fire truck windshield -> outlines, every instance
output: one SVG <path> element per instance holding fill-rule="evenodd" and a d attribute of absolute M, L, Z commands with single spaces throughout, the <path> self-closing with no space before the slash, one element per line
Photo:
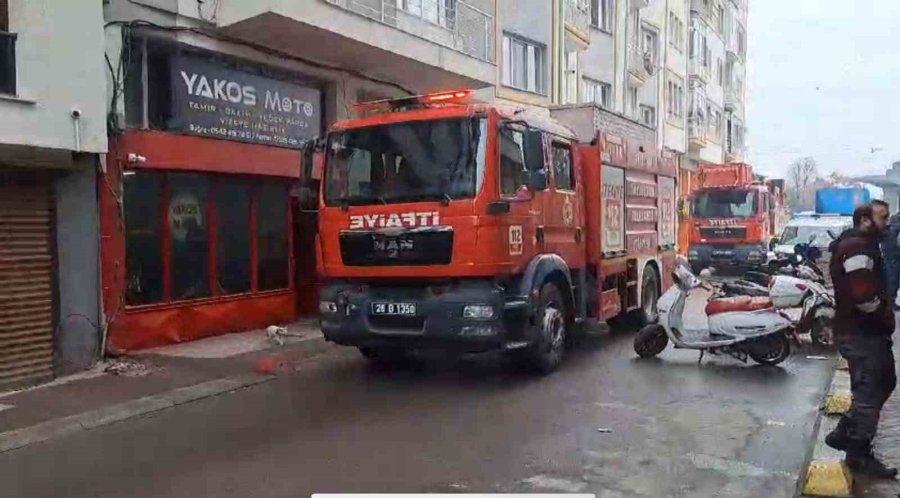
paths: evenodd
<path fill-rule="evenodd" d="M 460 118 L 409 122 L 352 129 L 330 135 L 327 148 L 325 199 L 327 205 L 361 205 L 473 198 L 483 180 L 485 159 L 486 119 Z"/>
<path fill-rule="evenodd" d="M 710 189 L 701 190 L 695 195 L 693 203 L 693 217 L 702 219 L 717 218 L 747 218 L 755 216 L 759 210 L 759 196 L 757 191 L 746 189 Z"/>

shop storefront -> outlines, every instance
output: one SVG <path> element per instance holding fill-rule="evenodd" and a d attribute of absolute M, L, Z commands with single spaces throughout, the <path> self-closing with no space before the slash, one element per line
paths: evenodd
<path fill-rule="evenodd" d="M 150 114 L 165 114 L 162 130 L 131 129 L 112 139 L 102 199 L 104 298 L 106 316 L 110 321 L 107 345 L 113 351 L 138 349 L 289 322 L 296 318 L 297 254 L 313 250 L 309 234 L 296 234 L 294 191 L 301 172 L 301 150 L 303 143 L 321 133 L 321 92 L 317 89 L 206 58 L 177 51 L 166 56 L 158 67 L 150 67 L 150 80 L 166 82 L 148 91 Z M 153 112 L 162 101 L 166 108 Z"/>

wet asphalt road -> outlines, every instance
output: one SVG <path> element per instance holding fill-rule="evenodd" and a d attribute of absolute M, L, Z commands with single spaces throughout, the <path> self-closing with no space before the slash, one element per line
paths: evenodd
<path fill-rule="evenodd" d="M 315 492 L 525 492 L 552 491 L 596 493 L 598 497 L 793 497 L 797 478 L 808 452 L 818 404 L 830 378 L 830 363 L 796 354 L 780 367 L 760 367 L 727 358 L 707 357 L 699 366 L 697 352 L 667 350 L 656 360 L 638 360 L 632 350 L 632 334 L 622 333 L 588 340 L 572 353 L 561 371 L 544 379 L 522 374 L 490 357 L 458 362 L 416 363 L 397 371 L 371 369 L 352 349 L 317 358 L 292 375 L 248 389 L 61 438 L 0 455 L 0 494 L 5 497 L 303 497 Z"/>

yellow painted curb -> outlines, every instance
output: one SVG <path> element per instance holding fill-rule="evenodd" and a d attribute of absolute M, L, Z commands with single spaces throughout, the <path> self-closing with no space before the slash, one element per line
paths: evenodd
<path fill-rule="evenodd" d="M 824 406 L 824 412 L 829 415 L 840 414 L 845 414 L 850 408 L 852 401 L 852 397 L 850 393 L 846 392 L 838 392 L 829 394 L 826 398 Z"/>
<path fill-rule="evenodd" d="M 849 366 L 847 361 L 846 359 L 842 357 L 838 359 L 837 367 L 837 371 L 838 370 L 846 371 L 849 370 Z"/>
<path fill-rule="evenodd" d="M 806 481 L 803 490 L 803 496 L 847 498 L 852 498 L 853 478 L 844 461 L 825 461 L 819 460 L 811 462 L 808 468 Z"/>

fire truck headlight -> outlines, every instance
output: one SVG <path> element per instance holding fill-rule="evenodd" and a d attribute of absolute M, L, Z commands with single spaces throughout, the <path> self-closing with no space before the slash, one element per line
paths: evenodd
<path fill-rule="evenodd" d="M 324 314 L 333 313 L 338 313 L 338 307 L 336 302 L 330 301 L 320 301 L 319 305 L 319 309 L 320 313 Z"/>
<path fill-rule="evenodd" d="M 494 316 L 494 309 L 492 306 L 479 304 L 480 305 L 468 305 L 463 308 L 462 315 L 463 319 L 484 320 L 491 320 Z"/>

